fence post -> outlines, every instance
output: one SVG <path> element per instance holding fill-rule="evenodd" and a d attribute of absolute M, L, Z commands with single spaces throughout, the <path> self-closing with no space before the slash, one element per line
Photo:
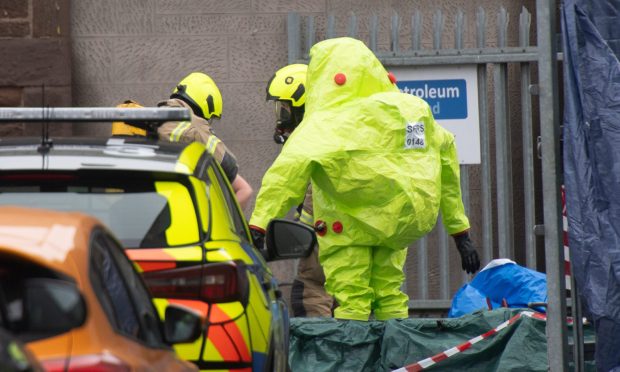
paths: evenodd
<path fill-rule="evenodd" d="M 498 217 L 497 223 L 499 250 L 499 258 L 505 258 L 514 259 L 513 224 L 513 211 L 512 160 L 509 118 L 507 75 L 507 63 L 496 63 L 494 67 L 494 103 L 496 143 L 495 142 L 497 186 L 496 192 Z M 508 20 L 506 9 L 502 6 L 498 15 L 498 48 L 506 47 Z"/>
<path fill-rule="evenodd" d="M 521 95 L 522 117 L 523 162 L 524 206 L 525 246 L 526 266 L 536 271 L 536 236 L 534 233 L 534 225 L 536 224 L 535 213 L 534 152 L 534 138 L 532 124 L 532 101 L 529 89 L 531 82 L 530 62 L 520 63 L 521 73 Z M 519 39 L 521 46 L 525 48 L 529 46 L 531 15 L 524 6 L 520 15 Z"/>
<path fill-rule="evenodd" d="M 391 51 L 395 53 L 399 51 L 399 34 L 400 22 L 398 14 L 395 11 L 391 17 Z"/>
<path fill-rule="evenodd" d="M 460 172 L 462 196 L 465 212 L 468 217 L 470 216 L 470 196 L 469 167 L 468 165 L 460 165 Z M 465 16 L 463 11 L 459 9 L 456 17 L 455 38 L 455 49 L 459 50 L 463 48 L 463 39 L 465 32 L 464 28 L 465 22 Z M 463 270 L 461 274 L 463 284 L 469 281 L 469 275 Z"/>
<path fill-rule="evenodd" d="M 539 71 L 541 133 L 542 141 L 542 179 L 543 183 L 545 250 L 548 298 L 546 335 L 548 360 L 550 372 L 568 371 L 567 354 L 567 344 L 566 307 L 564 276 L 564 265 L 562 239 L 560 200 L 559 132 L 559 107 L 556 56 L 556 39 L 555 0 L 537 0 L 537 34 L 539 53 L 538 67 Z"/>
<path fill-rule="evenodd" d="M 348 36 L 352 38 L 357 38 L 357 18 L 354 12 L 351 12 L 350 15 L 348 29 Z"/>
<path fill-rule="evenodd" d="M 308 58 L 308 54 L 312 46 L 314 45 L 315 41 L 315 27 L 314 16 L 311 15 L 307 17 L 306 32 L 306 50 L 305 57 Z"/>
<path fill-rule="evenodd" d="M 442 10 L 438 9 L 433 16 L 433 49 L 437 50 L 441 49 L 442 43 L 442 37 L 444 22 Z"/>
<path fill-rule="evenodd" d="M 492 193 L 490 142 L 490 135 L 488 115 L 488 106 L 487 67 L 484 63 L 477 66 L 478 81 L 479 111 L 481 146 L 481 164 L 482 170 L 481 174 L 482 208 L 482 263 L 483 265 L 489 262 L 493 257 L 493 216 Z M 485 38 L 486 20 L 484 9 L 479 7 L 476 16 L 477 40 L 477 48 L 484 49 L 486 42 Z"/>
<path fill-rule="evenodd" d="M 421 42 L 422 19 L 420 11 L 416 10 L 412 16 L 411 23 L 412 21 L 411 28 L 411 47 L 414 52 L 420 50 Z"/>
<path fill-rule="evenodd" d="M 301 27 L 300 18 L 299 14 L 293 12 L 289 12 L 287 18 L 288 48 L 288 64 L 294 63 L 301 58 L 300 47 L 301 49 Z"/>
<path fill-rule="evenodd" d="M 333 14 L 329 14 L 328 16 L 327 25 L 326 39 L 334 38 L 335 36 L 335 17 Z"/>
<path fill-rule="evenodd" d="M 372 51 L 376 53 L 377 51 L 377 44 L 378 22 L 378 16 L 377 14 L 373 14 L 371 18 L 370 32 L 369 39 L 369 47 Z"/>

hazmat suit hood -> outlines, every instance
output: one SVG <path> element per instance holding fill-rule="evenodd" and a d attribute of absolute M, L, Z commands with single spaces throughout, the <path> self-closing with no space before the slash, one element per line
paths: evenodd
<path fill-rule="evenodd" d="M 305 112 L 305 118 L 317 110 L 329 110 L 340 105 L 353 103 L 357 99 L 379 92 L 399 91 L 396 85 L 392 83 L 386 70 L 371 50 L 366 47 L 364 43 L 359 40 L 347 37 L 324 40 L 316 44 L 311 48 L 307 76 L 307 92 Z"/>

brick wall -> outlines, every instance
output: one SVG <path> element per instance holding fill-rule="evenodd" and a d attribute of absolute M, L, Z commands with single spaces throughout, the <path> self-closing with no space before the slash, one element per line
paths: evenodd
<path fill-rule="evenodd" d="M 71 106 L 71 57 L 69 0 L 0 0 L 0 67 L 0 106 Z M 35 135 L 39 133 L 38 125 L 11 124 L 0 126 L 0 136 L 21 135 Z M 70 127 L 63 125 L 52 127 L 51 132 L 58 135 L 71 135 Z"/>

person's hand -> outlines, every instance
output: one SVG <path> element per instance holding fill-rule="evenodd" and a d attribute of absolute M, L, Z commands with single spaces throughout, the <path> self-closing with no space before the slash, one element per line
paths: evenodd
<path fill-rule="evenodd" d="M 257 226 L 251 225 L 249 227 L 252 238 L 254 245 L 259 251 L 263 252 L 265 249 L 265 230 Z"/>
<path fill-rule="evenodd" d="M 476 250 L 473 245 L 472 241 L 470 239 L 467 230 L 466 232 L 453 236 L 457 249 L 460 253 L 462 265 L 462 269 L 468 273 L 474 274 L 480 267 L 480 262 L 478 254 Z"/>

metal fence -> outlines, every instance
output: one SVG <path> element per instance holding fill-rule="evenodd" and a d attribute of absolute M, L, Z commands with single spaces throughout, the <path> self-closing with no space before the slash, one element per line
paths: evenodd
<path fill-rule="evenodd" d="M 497 257 L 516 259 L 520 264 L 547 272 L 549 293 L 548 324 L 549 360 L 552 370 L 566 370 L 566 345 L 565 306 L 559 194 L 559 119 L 556 62 L 562 56 L 556 52 L 555 0 L 538 0 L 536 4 L 538 45 L 530 45 L 532 15 L 524 6 L 513 21 L 505 8 L 490 16 L 483 8 L 476 9 L 473 22 L 469 22 L 463 10 L 447 15 L 438 10 L 423 19 L 421 10 L 413 10 L 410 17 L 394 13 L 389 17 L 374 15 L 362 17 L 352 13 L 345 17 L 327 16 L 321 28 L 317 27 L 317 17 L 290 13 L 288 17 L 288 43 L 289 63 L 308 62 L 308 51 L 319 39 L 346 36 L 364 40 L 386 67 L 399 66 L 477 65 L 481 165 L 461 165 L 461 178 L 464 204 L 470 219 L 479 222 L 471 228 L 478 238 L 483 264 Z M 419 240 L 410 251 L 406 268 L 407 282 L 406 290 L 412 299 L 409 306 L 413 309 L 448 309 L 453 291 L 468 279 L 465 274 L 460 274 L 460 263 L 443 228 L 439 227 L 426 237 Z M 537 235 L 544 235 L 545 268 L 538 268 L 537 247 L 543 249 L 543 242 L 537 240 Z M 446 37 L 446 21 L 448 17 L 454 36 Z M 536 154 L 538 135 L 541 139 L 542 155 L 540 159 Z M 444 45 L 444 40 L 453 40 L 452 46 Z M 466 42 L 465 35 L 476 35 Z M 475 30 L 466 30 L 466 25 L 474 26 Z M 539 77 L 536 83 L 531 82 L 533 77 Z M 496 29 L 488 28 L 494 22 Z M 539 104 L 540 111 L 532 109 Z"/>
<path fill-rule="evenodd" d="M 461 165 L 461 177 L 464 205 L 471 219 L 480 222 L 471 229 L 479 241 L 483 264 L 497 257 L 514 259 L 518 256 L 525 259 L 524 265 L 537 269 L 535 227 L 536 223 L 535 168 L 541 169 L 535 154 L 535 116 L 532 109 L 532 94 L 537 94 L 537 86 L 531 83 L 531 63 L 538 60 L 537 48 L 530 45 L 531 13 L 523 7 L 518 17 L 518 46 L 508 46 L 509 13 L 503 7 L 495 14 L 497 27 L 495 45 L 488 46 L 487 13 L 480 7 L 475 14 L 475 46 L 465 47 L 465 25 L 469 23 L 461 9 L 454 16 L 454 44 L 449 47 L 442 45 L 447 16 L 440 10 L 434 11 L 432 19 L 423 19 L 420 10 L 414 11 L 410 19 L 402 19 L 399 14 L 393 14 L 389 20 L 389 43 L 383 51 L 379 43 L 381 26 L 378 15 L 368 16 L 367 35 L 358 35 L 360 22 L 353 12 L 347 18 L 346 35 L 337 35 L 336 16 L 327 16 L 325 38 L 348 36 L 367 39 L 367 43 L 386 67 L 399 66 L 476 65 L 478 70 L 478 92 L 480 127 L 481 165 Z M 450 262 L 458 261 L 455 250 L 449 248 L 452 242 L 441 227 L 427 237 L 420 239 L 411 251 L 407 266 L 408 276 L 408 291 L 413 299 L 410 307 L 416 309 L 447 309 L 455 289 L 468 279 L 464 273 L 460 274 Z M 297 14 L 289 14 L 288 22 L 289 62 L 307 61 L 309 48 L 317 41 L 314 16 L 301 17 Z M 520 75 L 520 105 L 509 105 L 508 88 L 508 64 L 514 65 Z M 515 187 L 524 201 L 516 223 L 514 207 Z M 432 47 L 423 49 L 422 30 L 432 28 Z M 513 141 L 524 149 L 519 160 L 513 159 Z M 400 40 L 407 21 L 409 45 L 405 49 Z M 522 135 L 518 142 L 511 138 L 511 126 L 520 128 Z M 515 238 L 514 224 L 521 226 L 523 236 Z M 519 180 L 512 179 L 515 166 L 521 167 Z M 471 208 L 471 198 L 476 198 L 478 208 Z M 429 261 L 436 262 L 436 270 L 430 271 Z M 472 191 L 471 181 L 480 186 Z M 492 85 L 489 90 L 489 74 L 492 74 Z M 515 253 L 515 241 L 520 244 Z M 515 116 L 520 107 L 520 118 Z M 476 174 L 472 181 L 470 173 Z"/>

